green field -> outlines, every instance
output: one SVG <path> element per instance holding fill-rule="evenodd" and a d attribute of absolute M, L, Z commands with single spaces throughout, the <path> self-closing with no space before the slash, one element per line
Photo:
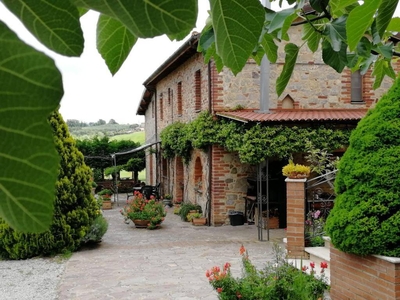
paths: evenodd
<path fill-rule="evenodd" d="M 110 137 L 110 140 L 131 140 L 135 142 L 139 142 L 141 145 L 144 144 L 145 140 L 145 132 L 143 131 L 138 131 L 140 132 L 135 132 L 127 134 L 123 134 Z"/>
<path fill-rule="evenodd" d="M 109 140 L 131 140 L 135 142 L 139 142 L 141 145 L 144 144 L 145 140 L 145 132 L 143 131 L 139 131 L 141 132 L 136 132 L 128 134 L 117 135 L 109 138 L 111 139 Z M 122 179 L 123 178 L 127 178 L 127 177 L 131 178 L 132 173 L 131 172 L 121 171 L 120 175 Z M 144 181 L 146 177 L 146 172 L 144 169 L 143 171 L 139 173 L 139 178 L 137 178 L 141 181 Z"/>

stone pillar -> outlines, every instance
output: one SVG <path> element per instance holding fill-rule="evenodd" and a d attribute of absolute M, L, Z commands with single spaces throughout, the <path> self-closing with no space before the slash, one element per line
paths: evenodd
<path fill-rule="evenodd" d="M 287 240 L 287 252 L 288 258 L 301 258 L 308 259 L 308 254 L 304 251 L 305 247 L 305 185 L 306 179 L 292 179 L 286 178 L 287 190 L 287 234 L 286 232 Z"/>

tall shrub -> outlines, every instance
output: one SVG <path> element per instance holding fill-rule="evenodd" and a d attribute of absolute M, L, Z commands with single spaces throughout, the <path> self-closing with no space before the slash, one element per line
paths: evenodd
<path fill-rule="evenodd" d="M 12 259 L 23 259 L 40 255 L 48 255 L 60 253 L 66 251 L 73 251 L 79 248 L 84 238 L 88 232 L 94 220 L 100 213 L 95 200 L 91 193 L 91 171 L 84 163 L 83 155 L 78 150 L 73 139 L 70 135 L 68 129 L 61 116 L 58 112 L 54 112 L 49 119 L 51 125 L 54 133 L 54 140 L 56 147 L 61 159 L 60 163 L 58 179 L 56 186 L 57 192 L 54 201 L 55 206 L 54 211 L 53 222 L 49 230 L 40 234 L 29 234 L 16 231 L 11 228 L 2 220 L 0 220 L 0 257 Z"/>
<path fill-rule="evenodd" d="M 398 79 L 393 86 L 359 123 L 357 127 L 353 132 L 350 139 L 350 145 L 339 164 L 339 173 L 336 178 L 335 185 L 337 196 L 334 206 L 327 221 L 326 229 L 335 247 L 345 252 L 361 255 L 376 254 L 400 257 L 400 82 Z"/>

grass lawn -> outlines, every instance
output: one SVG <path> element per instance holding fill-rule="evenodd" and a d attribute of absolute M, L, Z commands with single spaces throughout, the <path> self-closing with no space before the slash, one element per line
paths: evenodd
<path fill-rule="evenodd" d="M 145 132 L 143 131 L 139 131 L 141 132 L 135 132 L 127 134 L 118 135 L 111 137 L 110 136 L 110 140 L 132 140 L 132 141 L 140 143 L 141 145 L 144 144 L 145 140 Z"/>

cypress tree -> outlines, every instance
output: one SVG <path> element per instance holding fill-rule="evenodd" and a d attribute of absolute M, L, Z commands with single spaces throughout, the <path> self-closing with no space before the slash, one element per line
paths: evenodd
<path fill-rule="evenodd" d="M 54 141 L 61 160 L 60 161 L 58 180 L 56 184 L 56 193 L 54 201 L 55 206 L 54 211 L 53 222 L 48 231 L 40 234 L 21 233 L 9 227 L 4 221 L 0 219 L 0 257 L 10 259 L 22 259 L 42 255 L 52 255 L 68 251 L 75 251 L 80 247 L 94 220 L 100 213 L 98 206 L 96 201 L 91 193 L 91 170 L 85 165 L 83 156 L 76 147 L 75 142 L 69 133 L 68 129 L 61 116 L 58 112 L 55 112 L 48 118 L 54 133 Z"/>
<path fill-rule="evenodd" d="M 400 257 L 400 83 L 398 79 L 390 90 L 379 101 L 374 109 L 370 110 L 352 133 L 350 140 L 350 145 L 339 163 L 339 171 L 335 183 L 335 190 L 337 195 L 334 206 L 327 220 L 326 229 L 334 246 L 341 251 L 361 255 L 376 254 Z"/>

